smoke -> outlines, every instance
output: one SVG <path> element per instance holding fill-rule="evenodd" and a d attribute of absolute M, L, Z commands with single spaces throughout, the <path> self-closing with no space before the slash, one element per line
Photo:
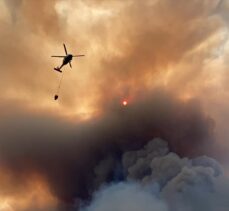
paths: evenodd
<path fill-rule="evenodd" d="M 102 211 L 109 210 L 113 211 L 117 210 L 122 211 L 136 211 L 140 210 L 145 211 L 153 211 L 151 210 L 160 211 L 168 211 L 166 204 L 164 204 L 161 200 L 154 196 L 151 192 L 146 190 L 139 185 L 137 184 L 129 184 L 121 183 L 116 185 L 112 185 L 99 191 L 99 192 L 95 194 L 95 198 L 93 204 L 87 208 L 83 210 L 88 211 Z"/>
<path fill-rule="evenodd" d="M 31 33 L 42 33 L 46 35 L 51 36 L 55 35 L 58 36 L 58 33 L 61 33 L 58 15 L 57 14 L 55 10 L 55 5 L 57 1 L 58 0 L 52 0 L 48 2 L 43 0 L 42 0 L 38 2 L 33 2 L 26 0 L 6 0 L 5 3 L 7 6 L 12 17 L 13 22 L 15 25 L 13 26 L 19 26 L 16 24 L 21 24 L 23 23 L 18 23 L 16 22 L 17 20 L 22 22 L 28 27 L 29 27 Z M 40 15 L 40 14 L 44 14 L 45 15 Z M 39 8 L 39 10 L 36 9 Z"/>
<path fill-rule="evenodd" d="M 22 5 L 22 0 L 9 0 L 4 2 L 6 3 L 6 4 L 10 12 L 13 22 L 15 22 L 18 16 L 18 12 L 20 9 L 21 3 Z"/>
<path fill-rule="evenodd" d="M 124 171 L 126 172 L 126 177 L 127 181 L 120 183 L 115 183 L 104 186 L 98 191 L 94 193 L 93 199 L 91 203 L 80 210 L 82 211 L 101 211 L 110 210 L 131 211 L 135 210 L 152 211 L 196 211 L 205 210 L 216 211 L 214 210 L 227 211 L 229 203 L 227 197 L 229 192 L 228 179 L 224 175 L 220 164 L 215 160 L 206 156 L 198 157 L 193 159 L 183 158 L 174 153 L 169 152 L 166 141 L 159 139 L 154 139 L 141 149 L 136 151 L 125 152 L 122 157 Z M 132 173 L 134 168 L 138 175 Z"/>
<path fill-rule="evenodd" d="M 144 92 L 157 86 L 165 86 L 174 91 L 175 95 L 202 95 L 205 84 L 214 76 L 205 74 L 206 60 L 211 59 L 215 51 L 226 42 L 221 38 L 226 26 L 223 14 L 227 11 L 227 7 L 221 7 L 218 0 L 192 1 L 188 3 L 183 0 L 177 0 L 175 4 L 180 6 L 175 7 L 171 0 L 153 1 L 148 0 L 140 3 L 136 0 L 124 1 L 98 1 L 94 0 L 84 1 L 63 1 L 57 0 L 32 2 L 27 0 L 6 0 L 7 10 L 13 16 L 18 18 L 12 23 L 7 20 L 1 24 L 1 36 L 0 49 L 2 68 L 6 71 L 2 71 L 3 83 L 0 83 L 3 97 L 11 97 L 15 99 L 22 99 L 33 107 L 41 109 L 45 103 L 46 108 L 61 108 L 63 113 L 75 113 L 79 114 L 82 108 L 88 112 L 101 110 L 106 102 L 112 101 L 113 97 L 134 97 L 138 91 Z M 57 85 L 57 76 L 51 71 L 55 65 L 59 64 L 60 60 L 50 60 L 50 54 L 63 54 L 62 43 L 66 42 L 69 52 L 76 53 L 80 52 L 87 54 L 85 58 L 73 62 L 74 71 L 67 73 L 62 92 L 62 100 L 59 106 L 53 107 L 50 101 Z M 104 90 L 109 90 L 109 95 L 104 94 Z"/>
<path fill-rule="evenodd" d="M 124 178 L 121 161 L 121 155 L 126 152 L 124 155 L 123 165 L 129 173 L 128 178 L 143 178 L 145 171 L 144 167 L 150 168 L 150 161 L 154 156 L 165 155 L 168 151 L 167 144 L 156 141 L 148 145 L 141 151 L 136 154 L 126 151 L 141 147 L 151 139 L 159 136 L 167 141 L 172 150 L 180 155 L 191 156 L 200 155 L 204 153 L 210 153 L 214 144 L 214 135 L 212 119 L 204 114 L 197 102 L 193 101 L 187 102 L 183 102 L 166 92 L 161 90 L 141 96 L 140 101 L 126 107 L 119 106 L 114 102 L 101 117 L 83 122 L 70 123 L 50 114 L 37 112 L 37 114 L 25 112 L 23 108 L 16 110 L 8 105 L 2 106 L 2 110 L 0 128 L 2 138 L 0 144 L 0 160 L 4 168 L 8 169 L 13 180 L 17 178 L 18 184 L 22 185 L 26 179 L 28 175 L 34 172 L 40 175 L 47 182 L 53 195 L 63 202 L 72 204 L 74 200 L 88 199 L 95 190 L 105 183 L 110 181 L 121 180 Z M 148 161 L 142 163 L 140 157 L 144 158 L 144 155 Z M 131 164 L 137 160 L 136 166 Z M 6 186 L 6 189 L 11 189 L 11 187 Z M 178 171 L 181 165 L 177 167 Z"/>
<path fill-rule="evenodd" d="M 6 0 L 1 4 L 3 12 L 0 16 L 0 56 L 1 70 L 0 97 L 0 198 L 6 196 L 19 197 L 23 192 L 24 186 L 29 193 L 33 186 L 26 181 L 42 182 L 40 195 L 57 200 L 62 210 L 69 210 L 75 202 L 77 208 L 82 203 L 89 203 L 87 210 L 108 209 L 133 209 L 149 210 L 153 207 L 158 210 L 188 210 L 212 209 L 225 211 L 216 204 L 228 205 L 224 200 L 228 191 L 221 167 L 213 158 L 219 156 L 218 142 L 222 140 L 216 138 L 220 131 L 224 131 L 221 135 L 227 137 L 227 84 L 226 70 L 227 66 L 227 41 L 228 1 L 208 0 L 195 0 L 187 2 L 186 0 L 147 0 L 141 3 L 137 0 L 117 1 L 88 0 L 82 1 L 41 0 L 37 1 L 21 0 Z M 66 72 L 59 103 L 55 104 L 51 101 L 56 88 L 58 77 L 51 70 L 60 61 L 50 60 L 50 55 L 64 52 L 61 45 L 65 41 L 70 52 L 87 54 L 84 59 L 73 63 L 73 71 Z M 128 101 L 128 106 L 124 107 L 119 103 L 124 99 Z M 196 197 L 204 196 L 202 202 Z M 40 175 L 34 179 L 33 174 Z M 34 210 L 32 205 L 27 209 Z M 51 203 L 50 208 L 56 203 Z M 132 203 L 128 200 L 133 198 Z"/>

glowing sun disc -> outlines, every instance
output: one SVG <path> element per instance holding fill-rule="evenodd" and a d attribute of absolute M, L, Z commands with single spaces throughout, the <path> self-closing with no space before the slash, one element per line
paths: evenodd
<path fill-rule="evenodd" d="M 122 103 L 123 106 L 127 106 L 128 104 L 129 103 L 125 100 L 123 100 Z"/>

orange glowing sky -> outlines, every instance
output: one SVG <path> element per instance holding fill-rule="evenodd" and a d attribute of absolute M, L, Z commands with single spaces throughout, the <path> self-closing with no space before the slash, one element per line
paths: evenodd
<path fill-rule="evenodd" d="M 0 211 L 13 211 L 36 210 L 53 210 L 57 208 L 58 201 L 51 193 L 46 183 L 43 178 L 35 174 L 30 174 L 27 181 L 25 185 L 16 184 L 12 179 L 9 172 L 6 170 L 1 168 L 0 181 L 1 188 L 0 193 Z"/>
<path fill-rule="evenodd" d="M 178 0 L 177 4 L 181 6 L 182 10 L 169 5 L 168 0 L 162 2 L 154 1 L 139 4 L 134 1 L 112 1 L 108 2 L 102 1 L 57 1 L 53 0 L 48 3 L 41 1 L 37 3 L 24 0 L 17 4 L 13 1 L 11 3 L 1 2 L 2 11 L 0 17 L 2 30 L 1 35 L 2 82 L 1 89 L 1 98 L 7 100 L 15 100 L 22 101 L 28 108 L 51 110 L 62 115 L 74 115 L 81 119 L 89 117 L 97 112 L 105 89 L 112 96 L 128 97 L 128 95 L 135 95 L 136 91 L 162 86 L 171 90 L 184 98 L 201 95 L 209 101 L 217 95 L 226 95 L 225 91 L 227 88 L 225 76 L 227 55 L 229 50 L 227 39 L 228 28 L 224 19 L 220 16 L 227 6 L 226 0 L 222 8 L 216 8 L 219 1 L 215 0 L 204 3 L 197 2 L 186 5 L 182 0 Z M 53 71 L 53 67 L 62 63 L 59 59 L 50 58 L 50 54 L 63 54 L 62 42 L 65 42 L 70 52 L 87 54 L 85 58 L 73 60 L 73 69 L 65 68 L 64 78 L 58 103 L 52 100 L 56 91 L 60 77 L 59 73 Z M 42 17 L 34 11 L 36 7 L 41 7 Z M 200 7 L 195 13 L 190 7 Z M 207 91 L 209 96 L 203 95 Z M 145 14 L 141 13 L 145 10 Z"/>
<path fill-rule="evenodd" d="M 148 0 L 144 1 L 132 0 L 122 1 L 84 0 L 38 0 L 5 0 L 0 2 L 0 66 L 1 70 L 0 97 L 0 102 L 20 107 L 29 112 L 37 114 L 46 112 L 64 119 L 86 120 L 102 113 L 105 108 L 115 99 L 120 106 L 126 106 L 130 104 L 127 99 L 131 99 L 131 104 L 139 99 L 140 93 L 162 87 L 185 101 L 192 98 L 198 98 L 208 114 L 214 117 L 221 130 L 226 131 L 225 124 L 228 120 L 229 114 L 228 58 L 229 53 L 228 24 L 229 1 L 211 0 L 201 1 L 173 0 Z M 38 207 L 48 203 L 51 207 L 55 207 L 55 199 L 46 187 L 41 178 L 33 180 L 33 189 L 28 184 L 28 193 L 12 196 L 0 192 L 0 211 L 19 210 L 14 208 L 19 206 L 21 210 L 26 209 L 27 204 L 38 202 Z M 60 73 L 53 71 L 53 67 L 62 64 L 60 59 L 49 57 L 53 55 L 60 55 L 64 53 L 63 42 L 67 47 L 69 52 L 76 54 L 85 54 L 85 57 L 73 60 L 71 69 L 67 66 L 63 67 L 64 76 L 58 102 L 53 100 L 60 78 Z M 34 186 L 39 191 L 33 192 Z M 222 135 L 222 141 L 226 135 Z M 4 184 L 1 180 L 0 185 Z"/>

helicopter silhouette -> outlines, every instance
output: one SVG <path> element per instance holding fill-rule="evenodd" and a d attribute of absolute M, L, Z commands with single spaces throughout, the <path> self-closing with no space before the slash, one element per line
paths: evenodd
<path fill-rule="evenodd" d="M 63 61 L 61 66 L 60 67 L 56 67 L 53 69 L 59 72 L 62 72 L 61 69 L 63 66 L 69 64 L 70 67 L 72 68 L 71 62 L 74 56 L 75 57 L 81 57 L 86 55 L 76 55 L 68 54 L 67 49 L 65 45 L 66 44 L 63 44 L 66 55 L 64 56 L 50 56 L 53 57 L 63 58 Z"/>

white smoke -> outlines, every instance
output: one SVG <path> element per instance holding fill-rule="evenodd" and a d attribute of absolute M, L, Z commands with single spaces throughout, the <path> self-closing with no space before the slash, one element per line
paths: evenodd
<path fill-rule="evenodd" d="M 91 205 L 84 209 L 84 211 L 153 211 L 151 210 L 158 211 L 168 211 L 166 204 L 161 200 L 155 196 L 148 190 L 144 188 L 138 184 L 126 183 L 120 183 L 115 185 L 111 185 L 101 190 L 95 194 L 94 199 Z"/>
<path fill-rule="evenodd" d="M 136 151 L 125 152 L 122 157 L 122 163 L 126 181 L 121 183 L 112 184 L 106 185 L 94 194 L 92 202 L 88 206 L 81 208 L 81 211 L 142 211 L 228 211 L 229 207 L 229 202 L 228 198 L 229 190 L 229 180 L 224 176 L 223 171 L 219 163 L 215 160 L 206 156 L 191 159 L 179 157 L 177 154 L 169 152 L 168 146 L 166 142 L 160 139 L 154 139 L 141 149 Z"/>

